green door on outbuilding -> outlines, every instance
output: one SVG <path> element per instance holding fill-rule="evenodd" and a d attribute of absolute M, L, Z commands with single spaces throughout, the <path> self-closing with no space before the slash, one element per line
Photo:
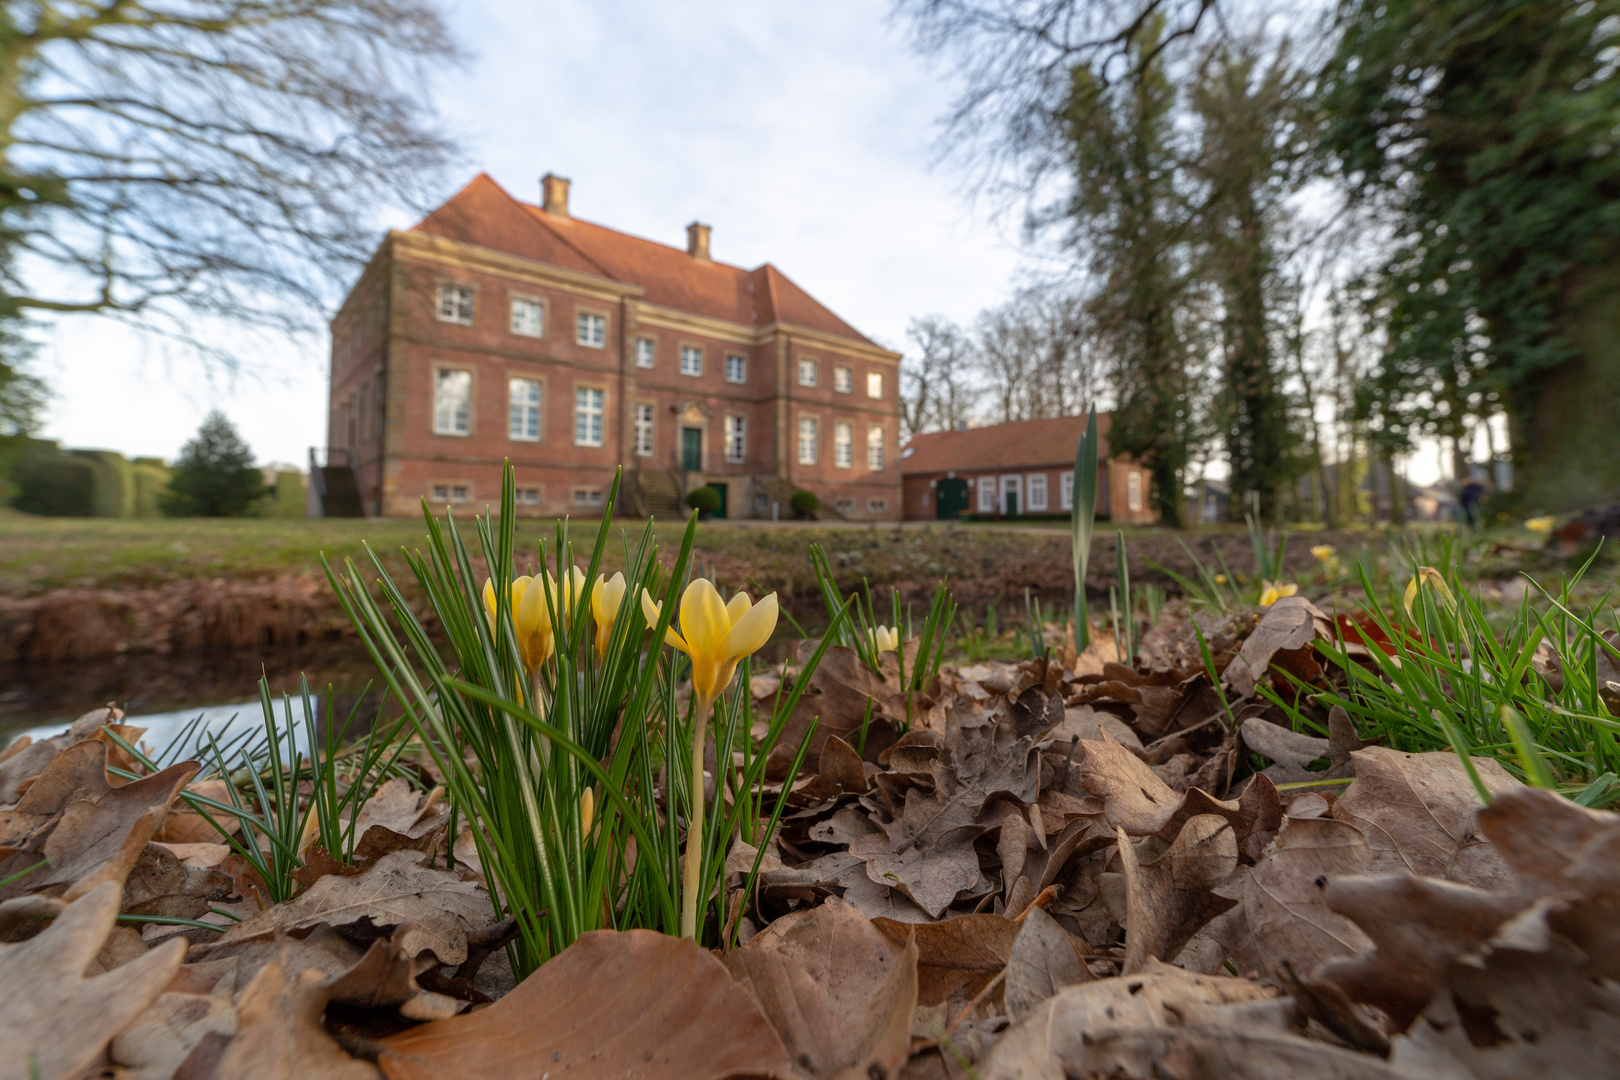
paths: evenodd
<path fill-rule="evenodd" d="M 966 480 L 961 478 L 947 478 L 938 481 L 935 488 L 936 518 L 943 520 L 959 518 L 967 512 L 969 505 L 968 486 Z"/>

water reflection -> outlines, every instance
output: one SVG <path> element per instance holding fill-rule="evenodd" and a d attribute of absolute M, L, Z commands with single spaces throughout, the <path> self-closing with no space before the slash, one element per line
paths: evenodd
<path fill-rule="evenodd" d="M 202 710 L 250 701 L 244 715 L 258 723 L 257 682 L 265 674 L 277 696 L 284 691 L 297 697 L 301 673 L 323 697 L 328 683 L 333 687 L 339 712 L 345 716 L 368 681 L 375 681 L 375 666 L 357 642 L 320 642 L 290 649 L 166 656 L 146 654 L 116 656 L 86 662 L 15 665 L 0 676 L 0 745 L 20 731 L 50 725 L 62 726 L 90 709 L 111 701 L 133 718 L 183 714 L 188 720 Z M 235 708 L 226 708 L 220 720 Z"/>

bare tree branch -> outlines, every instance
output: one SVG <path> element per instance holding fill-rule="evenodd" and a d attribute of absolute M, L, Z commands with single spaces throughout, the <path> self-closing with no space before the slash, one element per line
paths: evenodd
<path fill-rule="evenodd" d="M 426 208 L 443 195 L 440 183 L 455 150 L 436 126 L 427 96 L 434 71 L 461 56 L 433 0 L 8 0 L 0 24 L 0 244 L 15 255 L 0 280 L 0 312 L 107 313 L 180 341 L 194 339 L 188 324 L 197 314 L 284 332 L 316 329 L 376 244 L 379 211 L 391 207 Z"/>

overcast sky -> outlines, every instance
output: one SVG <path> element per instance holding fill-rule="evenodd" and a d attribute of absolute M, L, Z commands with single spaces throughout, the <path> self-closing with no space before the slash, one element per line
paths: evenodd
<path fill-rule="evenodd" d="M 578 217 L 683 247 L 685 225 L 696 218 L 712 225 L 715 258 L 750 268 L 768 259 L 866 335 L 900 349 L 909 318 L 939 312 L 962 322 L 1006 296 L 1027 259 L 1019 254 L 1016 231 L 990 222 L 989 208 L 970 203 L 959 170 L 934 164 L 937 123 L 951 96 L 946 80 L 907 48 L 902 26 L 888 24 L 888 0 L 823 0 L 811 5 L 732 0 L 678 3 L 614 0 L 460 0 L 451 17 L 472 57 L 465 70 L 445 80 L 440 98 L 444 119 L 465 144 L 466 163 L 451 190 L 484 169 L 519 198 L 538 200 L 538 177 L 550 170 L 573 179 L 571 206 Z M 233 379 L 190 360 L 143 349 L 121 329 L 82 319 L 62 322 L 43 335 L 42 371 L 56 392 L 44 435 L 70 445 L 173 458 L 210 408 L 219 407 L 238 424 L 262 461 L 304 462 L 308 446 L 324 444 L 327 346 L 249 353 L 246 374 Z M 404 215 L 379 225 L 409 226 Z"/>

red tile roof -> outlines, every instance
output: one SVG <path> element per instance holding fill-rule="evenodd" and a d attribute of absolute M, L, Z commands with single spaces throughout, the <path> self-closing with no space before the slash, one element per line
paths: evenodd
<path fill-rule="evenodd" d="M 720 262 L 701 262 L 684 250 L 574 218 L 561 216 L 514 198 L 486 174 L 480 173 L 470 184 L 413 228 L 417 231 L 468 243 L 644 288 L 646 302 L 753 327 L 779 321 L 866 344 L 872 343 L 768 263 L 751 271 Z"/>
<path fill-rule="evenodd" d="M 980 471 L 1009 468 L 1072 467 L 1078 442 L 1086 429 L 1086 416 L 1070 416 L 915 435 L 902 451 L 901 470 L 903 475 Z M 1098 414 L 1099 460 L 1108 456 L 1107 436 L 1111 418 L 1108 414 Z"/>

